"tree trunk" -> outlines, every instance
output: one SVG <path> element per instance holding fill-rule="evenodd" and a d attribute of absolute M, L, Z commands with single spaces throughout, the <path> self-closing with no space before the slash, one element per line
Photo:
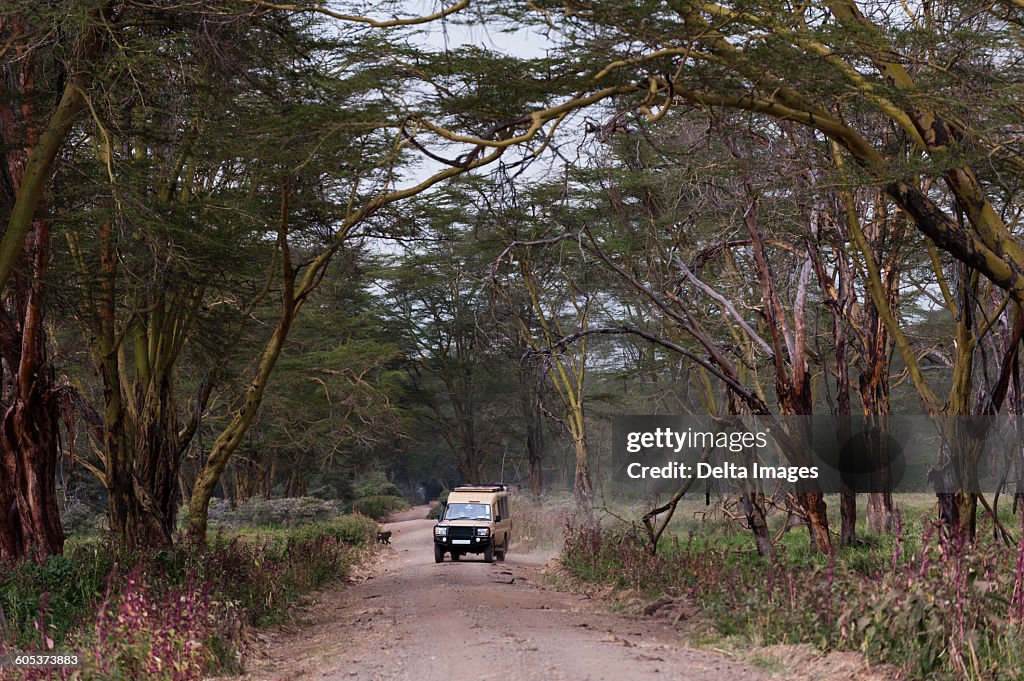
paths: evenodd
<path fill-rule="evenodd" d="M 541 368 L 535 365 L 522 365 L 519 374 L 519 394 L 523 420 L 526 425 L 525 445 L 527 454 L 528 471 L 530 492 L 534 499 L 539 500 L 543 493 L 543 464 L 545 443 L 544 434 L 544 417 L 541 394 L 544 374 Z M 515 349 L 521 356 L 530 349 L 529 344 L 524 342 Z M 518 337 L 522 340 L 522 334 Z"/>
<path fill-rule="evenodd" d="M 44 370 L 40 375 L 30 378 L 28 398 L 7 394 L 12 377 L 5 374 L 3 401 L 10 405 L 3 414 L 0 424 L 0 447 L 3 455 L 0 464 L 0 510 L 4 514 L 0 521 L 0 558 L 11 560 L 29 558 L 41 562 L 51 555 L 62 553 L 64 538 L 59 516 L 55 479 L 60 421 L 60 415 L 50 381 L 53 376 Z"/>
<path fill-rule="evenodd" d="M 176 527 L 179 488 L 178 475 L 184 449 L 179 431 L 173 381 L 174 358 L 180 346 L 173 342 L 167 326 L 183 317 L 176 312 L 174 298 L 158 294 L 147 317 L 135 321 L 134 373 L 129 377 L 125 348 L 126 339 L 119 342 L 115 340 L 120 334 L 116 317 L 118 257 L 109 224 L 101 227 L 101 277 L 96 302 L 93 355 L 103 386 L 104 416 L 103 442 L 105 482 L 108 494 L 108 516 L 112 533 L 131 546 L 170 546 Z M 183 343 L 183 334 L 176 343 Z"/>
<path fill-rule="evenodd" d="M 35 109 L 37 97 L 35 47 L 26 44 L 17 12 L 9 15 L 4 36 L 9 39 L 3 50 L 12 54 L 0 68 L 0 211 L 8 217 L 0 245 L 0 348 L 0 478 L 0 557 L 15 560 L 28 557 L 38 561 L 63 551 L 64 535 L 60 524 L 55 475 L 59 453 L 61 413 L 53 369 L 48 357 L 44 317 L 43 287 L 51 255 L 49 222 L 40 218 L 56 159 L 84 102 L 88 79 L 84 70 L 61 74 L 65 84 L 59 101 L 46 121 Z M 86 63 L 95 55 L 100 42 L 96 21 L 86 23 L 74 46 L 74 62 Z"/>
<path fill-rule="evenodd" d="M 827 512 L 827 506 L 822 493 L 816 482 L 808 480 L 798 483 L 796 495 L 797 502 L 807 521 L 811 542 L 816 549 L 823 553 L 831 553 L 832 549 Z M 790 433 L 790 449 L 786 453 L 791 465 L 803 466 L 812 464 L 809 457 L 811 438 L 809 421 L 803 414 L 810 413 L 810 406 L 805 406 L 806 411 L 793 411 L 793 404 L 787 400 L 783 404 L 783 410 L 790 415 L 790 421 L 794 426 Z M 808 390 L 784 393 L 788 398 L 797 397 L 802 401 L 810 397 L 809 385 L 805 381 L 802 385 Z"/>
<path fill-rule="evenodd" d="M 869 494 L 867 506 L 867 525 L 870 530 L 878 534 L 889 533 L 895 529 L 896 516 L 891 492 L 873 492 Z"/>
<path fill-rule="evenodd" d="M 775 557 L 776 553 L 767 522 L 765 496 L 760 482 L 755 480 L 745 481 L 746 487 L 740 496 L 739 501 L 745 515 L 748 526 L 754 536 L 755 546 L 759 555 L 771 558 Z M 742 399 L 730 390 L 727 396 L 728 413 L 730 417 L 750 416 L 750 409 Z M 744 448 L 744 465 L 749 468 L 755 461 L 754 452 L 751 448 Z M 737 422 L 736 427 L 742 427 L 742 422 Z"/>
<path fill-rule="evenodd" d="M 16 51 L 21 57 L 16 64 L 3 69 L 0 92 L 8 102 L 17 97 L 26 98 L 16 106 L 4 106 L 0 115 L 4 140 L 13 149 L 27 149 L 26 153 L 9 152 L 7 159 L 10 187 L 15 191 L 10 198 L 9 219 L 0 244 L 0 292 L 7 286 L 25 244 L 33 230 L 53 174 L 56 160 L 85 101 L 90 83 L 90 62 L 97 57 L 104 44 L 107 29 L 102 27 L 105 8 L 96 8 L 84 24 L 75 44 L 71 72 L 62 74 L 66 80 L 60 100 L 42 130 L 34 129 L 32 104 L 27 100 L 35 93 L 32 54 L 35 48 L 19 44 L 20 30 L 17 16 L 12 18 L 10 29 L 13 36 L 3 49 Z M 26 135 L 22 140 L 17 138 L 19 123 Z M 20 121 L 13 111 L 19 108 L 25 119 Z"/>
<path fill-rule="evenodd" d="M 10 559 L 30 557 L 38 561 L 62 552 L 64 537 L 59 518 L 55 477 L 59 448 L 61 416 L 52 368 L 47 355 L 43 317 L 42 284 L 50 256 L 48 223 L 37 221 L 25 243 L 24 260 L 32 277 L 15 276 L 15 285 L 0 312 L 0 402 L 8 406 L 0 417 L 0 448 L 3 458 L 0 467 L 0 556 Z"/>
<path fill-rule="evenodd" d="M 574 442 L 575 460 L 574 495 L 577 507 L 582 514 L 587 518 L 591 516 L 593 508 L 593 488 L 589 463 L 589 452 L 586 440 L 581 434 L 573 437 Z"/>
<path fill-rule="evenodd" d="M 786 454 L 790 464 L 799 466 L 812 465 L 809 454 L 812 441 L 808 416 L 812 411 L 809 373 L 805 371 L 798 377 L 794 377 L 788 386 L 777 386 L 777 391 L 780 397 L 780 407 L 792 426 L 789 433 L 789 446 Z M 798 484 L 796 494 L 797 502 L 807 521 L 811 542 L 816 549 L 823 553 L 831 553 L 832 549 L 826 501 L 816 482 L 808 480 Z"/>
<path fill-rule="evenodd" d="M 288 236 L 289 190 L 286 186 L 282 189 L 281 220 L 278 231 L 278 243 L 282 258 L 282 289 L 281 310 L 275 331 L 263 349 L 255 376 L 247 388 L 244 403 L 213 442 L 211 450 L 199 471 L 188 506 L 189 531 L 197 538 L 205 540 L 207 530 L 209 505 L 225 467 L 244 437 L 259 409 L 274 367 L 283 350 L 288 334 L 305 298 L 315 285 L 317 272 L 329 262 L 331 251 L 321 254 L 307 269 L 299 295 L 296 294 L 296 271 L 292 265 Z"/>
<path fill-rule="evenodd" d="M 179 500 L 177 479 L 182 450 L 179 441 L 173 389 L 170 377 L 162 377 L 143 400 L 141 411 L 136 418 L 122 416 L 108 423 L 108 513 L 112 532 L 130 545 L 165 547 L 171 545 L 176 527 Z"/>
<path fill-rule="evenodd" d="M 857 510 L 856 493 L 847 491 L 843 491 L 840 495 L 841 530 L 840 537 L 840 546 L 848 547 L 856 544 L 856 530 Z"/>
<path fill-rule="evenodd" d="M 868 299 L 864 305 L 864 314 L 868 319 L 864 325 L 869 331 L 869 339 L 873 341 L 859 378 L 859 386 L 866 426 L 870 429 L 867 435 L 867 449 L 872 460 L 867 464 L 870 475 L 870 489 L 867 507 L 867 526 L 875 533 L 888 533 L 894 529 L 896 516 L 892 497 L 889 453 L 888 421 L 890 409 L 889 380 L 889 366 L 891 359 L 892 343 L 884 326 L 879 319 L 872 300 Z"/>
<path fill-rule="evenodd" d="M 542 498 L 543 490 L 543 473 L 542 466 L 543 462 L 544 440 L 542 414 L 535 399 L 528 399 L 526 405 L 527 433 L 526 440 L 529 474 L 529 485 L 532 496 L 536 499 Z"/>
<path fill-rule="evenodd" d="M 29 121 L 19 121 L 12 106 L 0 105 L 0 142 L 9 147 L 0 164 L 0 205 L 12 213 L 0 249 L 0 292 L 7 291 L 0 307 L 0 405 L 5 405 L 0 414 L 0 557 L 15 560 L 28 557 L 40 562 L 48 556 L 62 553 L 64 537 L 59 518 L 55 474 L 59 453 L 61 416 L 53 369 L 48 358 L 44 318 L 43 284 L 50 261 L 50 223 L 33 219 L 49 176 L 49 165 L 61 144 L 54 138 L 66 133 L 63 111 L 58 131 L 48 129 L 42 133 L 48 148 L 38 145 Z M 30 66 L 20 69 L 11 66 L 0 71 L 0 93 L 10 99 L 27 95 L 34 91 Z M 26 138 L 20 138 L 19 123 L 26 127 Z M 29 147 L 26 156 L 15 150 Z M 10 282 L 6 282 L 8 272 L 14 272 Z M 22 112 L 31 110 L 25 102 Z"/>
<path fill-rule="evenodd" d="M 808 528 L 812 543 L 817 550 L 823 553 L 830 553 L 832 549 L 827 516 L 827 506 L 824 500 L 824 495 L 820 492 L 801 492 L 796 496 L 808 520 Z"/>
<path fill-rule="evenodd" d="M 541 455 L 542 445 L 535 442 L 528 442 L 529 485 L 532 496 L 536 499 L 540 499 L 543 495 L 544 490 L 543 471 L 542 465 L 543 459 Z"/>
<path fill-rule="evenodd" d="M 764 494 L 760 492 L 744 493 L 740 496 L 740 502 L 743 509 L 749 526 L 754 536 L 756 549 L 759 555 L 767 557 L 774 558 L 776 554 L 766 519 Z"/>
<path fill-rule="evenodd" d="M 878 425 L 869 432 L 868 448 L 872 459 L 869 464 L 871 489 L 867 506 L 867 525 L 874 532 L 880 534 L 892 532 L 896 526 L 896 514 L 891 490 L 892 486 L 888 428 L 888 399 L 886 396 L 885 413 L 879 413 L 876 419 L 870 419 L 869 423 Z"/>

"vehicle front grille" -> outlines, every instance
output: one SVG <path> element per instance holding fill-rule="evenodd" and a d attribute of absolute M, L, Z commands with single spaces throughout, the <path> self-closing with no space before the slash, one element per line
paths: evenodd
<path fill-rule="evenodd" d="M 475 527 L 455 526 L 449 526 L 448 535 L 451 538 L 456 538 L 460 539 L 471 538 L 475 536 Z"/>

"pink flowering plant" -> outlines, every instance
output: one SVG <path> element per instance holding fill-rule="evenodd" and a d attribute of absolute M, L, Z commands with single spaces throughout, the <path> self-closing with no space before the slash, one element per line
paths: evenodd
<path fill-rule="evenodd" d="M 0 675 L 3 679 L 85 678 L 89 679 L 179 681 L 241 671 L 242 652 L 249 628 L 279 621 L 299 596 L 343 576 L 372 542 L 377 523 L 367 518 L 348 516 L 326 524 L 228 539 L 218 536 L 209 543 L 198 543 L 185 535 L 179 536 L 172 550 L 129 550 L 108 540 L 83 544 L 41 566 L 30 562 L 0 566 L 0 602 L 8 620 L 8 629 L 0 640 L 0 652 L 24 651 L 78 654 L 82 666 L 76 669 L 4 669 Z"/>

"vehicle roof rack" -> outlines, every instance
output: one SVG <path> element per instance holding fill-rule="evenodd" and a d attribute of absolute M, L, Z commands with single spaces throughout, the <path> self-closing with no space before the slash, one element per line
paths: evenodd
<path fill-rule="evenodd" d="M 508 487 L 504 484 L 497 483 L 495 484 L 471 485 L 463 485 L 455 487 L 452 491 L 457 492 L 488 491 L 489 492 L 506 491 Z"/>

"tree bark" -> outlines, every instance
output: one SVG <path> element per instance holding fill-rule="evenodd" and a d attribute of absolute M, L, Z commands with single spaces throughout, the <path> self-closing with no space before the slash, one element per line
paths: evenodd
<path fill-rule="evenodd" d="M 851 415 L 850 384 L 848 362 L 848 330 L 849 316 L 853 295 L 850 270 L 844 257 L 840 254 L 835 261 L 839 284 L 834 286 L 831 278 L 825 270 L 817 243 L 821 237 L 820 212 L 814 211 L 809 219 L 814 240 L 808 240 L 808 248 L 826 304 L 832 312 L 836 386 L 837 395 L 833 410 L 840 443 L 846 443 L 851 435 Z M 856 542 L 857 503 L 856 490 L 842 489 L 840 493 L 840 513 L 841 519 L 840 546 L 853 546 Z"/>
<path fill-rule="evenodd" d="M 0 304 L 0 557 L 13 560 L 29 558 L 39 561 L 63 551 L 64 537 L 60 522 L 55 476 L 60 444 L 61 413 L 59 391 L 48 355 L 44 319 L 44 283 L 50 260 L 50 224 L 36 217 L 50 175 L 49 167 L 63 143 L 76 109 L 64 99 L 41 134 L 33 127 L 34 112 L 30 100 L 36 88 L 30 49 L 19 62 L 0 68 L 0 93 L 5 101 L 0 104 L 0 140 L 7 149 L 0 164 L 0 205 L 11 213 L 0 249 L 0 293 L 7 292 Z"/>
<path fill-rule="evenodd" d="M 775 371 L 775 389 L 781 414 L 790 419 L 789 447 L 786 453 L 791 465 L 810 465 L 811 439 L 809 418 L 813 413 L 813 400 L 805 340 L 806 332 L 804 316 L 808 282 L 813 261 L 809 250 L 800 274 L 790 323 L 787 318 L 775 285 L 776 279 L 771 267 L 756 217 L 756 194 L 749 179 L 744 179 L 749 207 L 744 218 L 751 241 L 751 247 L 760 283 L 766 321 L 769 327 Z M 825 497 L 815 483 L 809 483 L 798 488 L 796 494 L 797 501 L 807 520 L 812 543 L 819 552 L 831 553 L 832 549 Z M 785 360 L 789 356 L 789 367 Z"/>
<path fill-rule="evenodd" d="M 112 531 L 131 546 L 170 546 L 175 532 L 179 500 L 177 474 L 180 467 L 182 448 L 180 444 L 171 378 L 165 377 L 150 387 L 150 393 L 144 397 L 141 412 L 134 418 L 123 415 L 107 423 L 109 435 L 106 448 L 108 484 L 108 514 Z"/>
<path fill-rule="evenodd" d="M 58 457 L 61 420 L 59 392 L 47 353 L 43 317 L 43 280 L 49 261 L 49 224 L 36 220 L 26 242 L 24 261 L 29 277 L 15 276 L 16 282 L 0 313 L 0 404 L 7 405 L 0 417 L 0 450 L 3 454 L 0 469 L 0 556 L 10 559 L 29 557 L 40 562 L 50 555 L 62 553 L 64 537 L 60 523 L 55 474 Z"/>
<path fill-rule="evenodd" d="M 527 402 L 526 414 L 527 426 L 526 447 L 527 451 L 530 492 L 535 499 L 540 499 L 543 494 L 543 471 L 544 447 L 543 416 L 532 394 Z"/>
<path fill-rule="evenodd" d="M 871 473 L 871 487 L 867 507 L 867 525 L 875 533 L 888 533 L 895 527 L 895 512 L 892 499 L 888 442 L 888 419 L 890 412 L 890 368 L 894 343 L 871 296 L 865 293 L 859 325 L 864 348 L 862 368 L 857 382 L 866 423 L 870 428 L 868 450 L 873 458 L 869 465 Z M 875 260 L 881 263 L 880 275 L 885 303 L 893 315 L 899 310 L 900 251 L 898 233 L 888 256 L 883 252 L 887 236 L 882 225 L 891 222 L 876 219 L 868 222 L 863 231 Z M 876 214 L 886 211 L 880 196 L 875 204 Z"/>
<path fill-rule="evenodd" d="M 577 507 L 583 515 L 589 517 L 593 509 L 593 486 L 590 472 L 589 451 L 585 437 L 581 434 L 573 434 L 575 458 L 574 490 L 574 497 Z"/>

